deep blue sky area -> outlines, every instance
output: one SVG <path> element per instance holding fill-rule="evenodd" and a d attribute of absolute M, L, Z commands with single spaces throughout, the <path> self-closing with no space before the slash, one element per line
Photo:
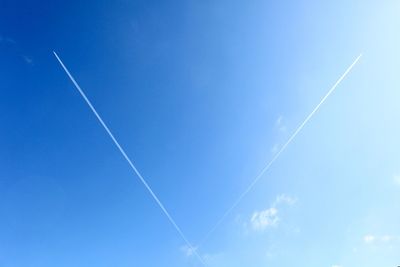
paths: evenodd
<path fill-rule="evenodd" d="M 309 267 L 394 266 L 400 265 L 400 104 L 400 35 L 399 2 L 394 0 L 382 1 L 235 1 L 134 1 L 45 1 L 0 0 L 0 267 L 97 266 L 197 267 L 203 265 L 174 228 L 122 156 L 56 60 L 52 51 L 57 52 L 141 173 L 190 241 L 207 267 L 305 266 Z M 282 147 L 340 77 L 362 52 L 362 57 L 252 189 L 212 233 L 202 242 L 207 233 Z"/>

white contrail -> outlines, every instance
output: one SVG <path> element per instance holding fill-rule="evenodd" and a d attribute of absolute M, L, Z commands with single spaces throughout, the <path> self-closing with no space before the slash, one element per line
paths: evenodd
<path fill-rule="evenodd" d="M 136 174 L 158 205 L 171 223 L 177 231 L 188 246 L 193 252 L 204 266 L 206 265 L 202 258 L 188 240 L 174 220 L 159 199 L 145 180 L 141 174 L 134 165 L 123 149 L 110 130 L 104 122 L 79 85 L 64 64 L 57 54 L 57 53 L 53 51 L 54 54 L 60 64 L 74 85 L 86 102 L 97 118 L 112 140 L 128 163 L 132 169 Z"/>
<path fill-rule="evenodd" d="M 234 203 L 223 215 L 205 236 L 198 246 L 195 246 L 198 248 L 204 244 L 209 237 L 219 226 L 224 220 L 249 192 L 264 174 L 279 157 L 282 153 L 293 140 L 306 124 L 318 110 L 320 107 L 346 76 L 356 64 L 362 56 L 361 53 L 353 62 L 336 82 L 313 110 L 300 125 L 287 141 L 269 162 L 261 171 L 255 178 L 247 188 L 239 197 Z"/>

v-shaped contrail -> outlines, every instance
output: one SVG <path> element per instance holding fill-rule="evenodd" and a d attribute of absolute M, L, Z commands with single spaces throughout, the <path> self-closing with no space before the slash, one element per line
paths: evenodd
<path fill-rule="evenodd" d="M 74 85 L 88 105 L 99 121 L 114 143 L 128 163 L 129 165 L 138 177 L 148 191 L 171 223 L 182 238 L 190 249 L 196 256 L 201 263 L 205 266 L 206 265 L 202 258 L 191 244 L 183 233 L 180 228 L 159 199 L 148 184 L 141 174 L 132 162 L 112 133 L 100 116 L 85 94 L 82 89 L 71 74 L 55 51 L 52 51 L 60 64 Z"/>
<path fill-rule="evenodd" d="M 313 116 L 317 112 L 321 106 L 325 101 L 331 94 L 357 63 L 362 56 L 361 53 L 353 62 L 336 82 L 313 110 L 305 119 L 291 136 L 288 140 L 268 163 L 254 179 L 242 194 L 238 198 L 233 204 L 223 215 L 211 229 L 207 233 L 201 242 L 196 247 L 198 248 L 204 244 L 212 233 L 214 232 L 225 219 L 236 207 L 242 200 L 252 189 L 255 185 L 276 160 L 277 160 L 282 153 Z"/>

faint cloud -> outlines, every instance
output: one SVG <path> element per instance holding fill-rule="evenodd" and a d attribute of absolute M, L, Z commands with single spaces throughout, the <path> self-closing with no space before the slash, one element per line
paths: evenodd
<path fill-rule="evenodd" d="M 280 132 L 278 133 L 285 133 L 287 132 L 287 128 L 284 122 L 284 117 L 281 115 L 279 115 L 275 122 L 274 128 Z M 280 145 L 279 143 L 275 143 L 271 149 L 271 153 L 274 154 L 275 154 L 279 151 L 280 147 Z"/>
<path fill-rule="evenodd" d="M 341 265 L 333 265 L 330 267 L 344 267 Z"/>
<path fill-rule="evenodd" d="M 287 128 L 285 124 L 284 123 L 284 118 L 281 114 L 276 120 L 275 122 L 275 126 L 278 130 L 282 132 L 286 132 Z"/>
<path fill-rule="evenodd" d="M 274 227 L 278 225 L 280 220 L 278 213 L 279 212 L 278 207 L 283 204 L 291 206 L 297 202 L 297 198 L 295 198 L 285 194 L 279 194 L 275 199 L 270 207 L 264 210 L 258 211 L 254 211 L 248 223 L 244 223 L 245 228 L 248 229 L 248 226 L 252 226 L 250 228 L 255 231 L 263 231 L 270 227 Z"/>
<path fill-rule="evenodd" d="M 272 226 L 276 226 L 278 223 L 279 219 L 278 214 L 277 216 L 278 210 L 275 208 L 271 208 L 264 210 L 259 212 L 259 211 L 254 212 L 251 218 L 250 222 L 253 230 L 258 231 L 263 231 L 268 227 Z"/>
<path fill-rule="evenodd" d="M 396 238 L 396 237 L 388 235 L 385 235 L 380 238 L 383 242 L 390 242 L 395 240 Z"/>
<path fill-rule="evenodd" d="M 274 144 L 274 145 L 271 149 L 271 153 L 274 154 L 276 154 L 278 151 L 280 146 L 278 145 L 280 144 Z"/>
<path fill-rule="evenodd" d="M 364 243 L 369 244 L 373 243 L 375 240 L 375 236 L 371 235 L 366 235 L 365 237 L 364 235 L 363 241 L 364 239 Z"/>
<path fill-rule="evenodd" d="M 194 254 L 197 249 L 197 247 L 194 247 L 192 248 L 187 245 L 182 245 L 184 246 L 181 246 L 180 250 L 188 257 L 193 256 L 191 255 L 195 255 Z"/>
<path fill-rule="evenodd" d="M 295 198 L 285 194 L 280 194 L 282 195 L 278 195 L 272 205 L 274 207 L 280 204 L 294 205 L 297 201 L 297 198 Z"/>
<path fill-rule="evenodd" d="M 399 237 L 391 235 L 374 235 L 368 234 L 363 237 L 363 240 L 365 244 L 369 245 L 388 244 L 394 242 L 399 241 Z"/>
<path fill-rule="evenodd" d="M 17 51 L 21 50 L 19 48 L 18 50 L 17 42 L 13 39 L 9 37 L 1 35 L 0 36 L 0 44 L 2 43 L 6 45 L 10 45 L 10 47 L 14 47 L 17 53 L 21 53 Z M 29 56 L 21 54 L 20 56 L 24 61 L 26 63 L 29 65 L 33 65 L 33 58 Z"/>
<path fill-rule="evenodd" d="M 32 65 L 33 63 L 33 59 L 30 57 L 23 55 L 22 56 L 22 57 L 24 60 L 28 65 Z"/>
<path fill-rule="evenodd" d="M 277 126 L 281 125 L 283 118 L 283 116 L 281 115 L 277 118 L 276 123 L 276 125 L 279 125 Z"/>
<path fill-rule="evenodd" d="M 16 44 L 16 41 L 13 39 L 9 37 L 0 35 L 0 43 L 3 43 Z"/>
<path fill-rule="evenodd" d="M 394 183 L 399 186 L 400 186 L 400 175 L 394 175 L 393 178 Z"/>
<path fill-rule="evenodd" d="M 203 253 L 201 254 L 201 258 L 203 259 L 207 266 L 219 266 L 222 264 L 218 264 L 222 261 L 223 263 L 225 258 L 224 253 L 220 252 L 221 253 Z M 195 252 L 197 251 L 198 247 L 194 247 L 192 250 L 188 245 L 184 245 L 180 247 L 181 252 L 190 260 L 194 260 L 195 258 L 193 257 Z"/>

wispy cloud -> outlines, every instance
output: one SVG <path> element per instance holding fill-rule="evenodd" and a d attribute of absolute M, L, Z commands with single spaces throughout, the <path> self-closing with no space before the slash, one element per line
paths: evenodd
<path fill-rule="evenodd" d="M 26 63 L 29 65 L 33 65 L 33 58 L 29 56 L 22 54 L 20 50 L 21 50 L 18 46 L 16 41 L 14 39 L 7 36 L 0 35 L 0 44 L 4 44 L 15 48 L 17 54 L 20 54 L 20 56 L 24 61 Z"/>
<path fill-rule="evenodd" d="M 272 226 L 276 226 L 280 220 L 278 216 L 278 210 L 275 208 L 271 208 L 261 211 L 255 211 L 252 216 L 250 222 L 253 230 L 258 231 L 263 231 L 268 227 Z"/>
<path fill-rule="evenodd" d="M 16 41 L 13 39 L 9 37 L 0 35 L 0 43 L 16 44 Z"/>
<path fill-rule="evenodd" d="M 23 55 L 22 56 L 22 57 L 24 60 L 28 65 L 32 65 L 33 63 L 33 59 L 30 57 Z"/>
<path fill-rule="evenodd" d="M 295 198 L 285 194 L 279 194 L 275 199 L 269 208 L 259 211 L 254 211 L 250 219 L 249 223 L 244 224 L 247 225 L 251 225 L 251 230 L 258 231 L 263 231 L 270 227 L 274 227 L 278 225 L 281 219 L 278 215 L 280 205 L 284 204 L 289 206 L 293 205 L 297 202 L 297 198 Z"/>
<path fill-rule="evenodd" d="M 365 235 L 363 238 L 364 243 L 369 244 L 373 243 L 375 240 L 375 236 L 371 235 Z"/>
<path fill-rule="evenodd" d="M 399 241 L 399 237 L 392 235 L 376 235 L 368 234 L 363 237 L 363 242 L 368 245 L 369 245 L 388 244 L 394 242 Z"/>
<path fill-rule="evenodd" d="M 287 130 L 287 128 L 284 122 L 284 118 L 281 114 L 276 120 L 275 123 L 275 127 L 281 132 L 286 132 Z"/>
<path fill-rule="evenodd" d="M 344 267 L 341 265 L 332 265 L 332 267 Z"/>
<path fill-rule="evenodd" d="M 280 132 L 278 133 L 285 133 L 287 132 L 287 128 L 285 124 L 284 123 L 284 117 L 281 115 L 279 115 L 277 119 L 275 121 L 274 129 L 278 131 Z M 277 142 L 272 146 L 271 151 L 272 154 L 276 154 L 279 150 L 281 145 Z"/>
<path fill-rule="evenodd" d="M 284 134 L 287 132 L 287 128 L 285 123 L 284 122 L 284 117 L 281 115 L 279 115 L 277 119 L 275 121 L 274 129 L 278 131 L 280 134 Z M 278 142 L 272 146 L 271 150 L 270 150 L 272 154 L 277 154 L 281 146 Z"/>
<path fill-rule="evenodd" d="M 188 245 L 184 245 L 182 246 L 181 246 L 180 250 L 188 257 L 193 256 L 197 249 L 196 247 L 189 247 Z"/>
<path fill-rule="evenodd" d="M 282 195 L 278 195 L 272 205 L 274 207 L 280 204 L 294 205 L 297 201 L 297 198 L 293 197 L 290 196 L 285 194 L 280 194 Z"/>
<path fill-rule="evenodd" d="M 279 150 L 280 147 L 278 143 L 277 143 L 275 144 L 274 144 L 270 151 L 271 151 L 272 154 L 276 154 Z"/>

